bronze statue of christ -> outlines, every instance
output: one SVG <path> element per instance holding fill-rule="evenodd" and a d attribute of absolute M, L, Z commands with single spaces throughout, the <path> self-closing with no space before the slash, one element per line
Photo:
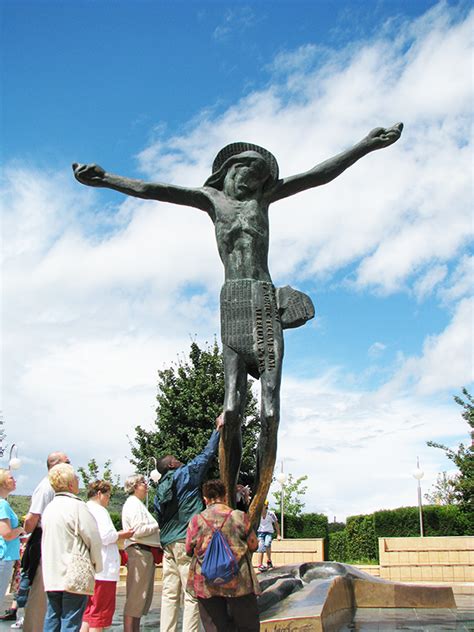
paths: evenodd
<path fill-rule="evenodd" d="M 225 278 L 221 293 L 221 328 L 225 381 L 224 425 L 219 452 L 220 473 L 228 491 L 230 504 L 234 505 L 241 458 L 241 422 L 245 404 L 247 375 L 260 379 L 261 386 L 261 429 L 257 452 L 257 478 L 250 510 L 251 519 L 256 522 L 271 484 L 277 451 L 277 436 L 280 413 L 280 387 L 284 346 L 282 329 L 300 326 L 315 314 L 310 298 L 290 287 L 274 288 L 268 267 L 269 235 L 269 205 L 299 192 L 330 182 L 358 160 L 370 152 L 389 146 L 399 139 L 404 125 L 400 123 L 390 128 L 376 128 L 353 147 L 321 163 L 304 173 L 279 179 L 278 162 L 269 151 L 252 143 L 241 142 L 230 144 L 220 151 L 214 161 L 211 175 L 201 187 L 184 187 L 161 183 L 150 183 L 111 174 L 96 165 L 73 165 L 74 174 L 78 181 L 89 186 L 110 188 L 122 193 L 140 198 L 194 207 L 206 212 L 214 225 L 218 251 L 224 267 Z"/>

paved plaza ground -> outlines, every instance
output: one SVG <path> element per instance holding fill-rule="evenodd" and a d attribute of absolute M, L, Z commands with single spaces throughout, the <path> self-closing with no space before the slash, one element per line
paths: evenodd
<path fill-rule="evenodd" d="M 336 632 L 390 632 L 401 630 L 408 632 L 474 632 L 474 595 L 456 595 L 457 610 L 445 609 L 416 609 L 412 608 L 398 609 L 372 609 L 366 608 L 357 610 L 353 623 L 340 628 Z M 142 619 L 142 632 L 159 632 L 161 588 L 161 583 L 155 585 L 155 593 L 150 613 Z M 121 613 L 124 601 L 124 587 L 118 587 L 117 609 L 113 624 L 109 630 L 116 631 L 123 630 Z M 0 623 L 0 631 L 4 632 L 10 629 L 10 623 Z M 181 626 L 180 622 L 179 631 L 183 632 Z"/>

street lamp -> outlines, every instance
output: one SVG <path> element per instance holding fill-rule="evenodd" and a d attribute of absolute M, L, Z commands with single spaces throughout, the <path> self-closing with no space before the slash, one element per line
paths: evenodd
<path fill-rule="evenodd" d="M 418 505 L 419 511 L 420 533 L 420 537 L 424 537 L 423 523 L 422 508 L 421 482 L 424 475 L 424 471 L 420 467 L 419 463 L 419 459 L 417 456 L 417 465 L 416 469 L 412 473 L 413 477 L 418 481 L 417 489 L 418 487 Z"/>
<path fill-rule="evenodd" d="M 16 445 L 17 444 L 12 444 L 11 449 L 10 447 L 9 462 L 9 468 L 10 470 L 14 470 L 19 469 L 21 465 L 21 461 L 18 457 L 18 449 Z M 15 456 L 13 456 L 13 451 L 15 454 Z"/>
<path fill-rule="evenodd" d="M 284 539 L 284 486 L 287 479 L 287 475 L 283 471 L 283 460 L 281 463 L 281 473 L 277 474 L 276 479 L 281 486 L 281 509 L 280 507 L 281 513 L 281 538 Z"/>
<path fill-rule="evenodd" d="M 157 469 L 157 462 L 155 457 L 152 456 L 147 459 L 147 472 L 146 474 L 147 484 L 150 478 L 154 483 L 158 483 L 161 477 L 160 473 Z M 149 505 L 149 495 L 147 489 L 146 500 L 146 504 L 147 510 Z M 150 461 L 152 461 L 154 465 L 154 469 L 150 470 Z"/>

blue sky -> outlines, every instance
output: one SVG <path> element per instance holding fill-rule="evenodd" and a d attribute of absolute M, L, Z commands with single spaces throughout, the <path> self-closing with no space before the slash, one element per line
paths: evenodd
<path fill-rule="evenodd" d="M 429 488 L 438 473 L 451 467 L 442 454 L 424 445 L 429 438 L 453 444 L 466 439 L 466 427 L 451 396 L 472 383 L 471 130 L 472 78 L 472 14 L 469 3 L 415 1 L 319 2 L 28 2 L 4 0 L 1 4 L 2 44 L 3 340 L 2 408 L 9 440 L 18 444 L 24 464 L 19 473 L 19 491 L 30 491 L 41 474 L 45 455 L 52 449 L 66 449 L 76 464 L 109 458 L 123 476 L 129 471 L 127 436 L 139 422 L 149 428 L 153 422 L 157 371 L 188 349 L 191 336 L 201 344 L 219 334 L 218 295 L 222 272 L 209 219 L 199 211 L 127 199 L 114 192 L 83 188 L 71 177 L 70 162 L 96 162 L 113 173 L 196 186 L 204 183 L 216 152 L 229 141 L 246 140 L 268 147 L 277 156 L 283 176 L 305 170 L 357 142 L 373 127 L 404 121 L 405 130 L 398 144 L 366 157 L 331 184 L 276 204 L 271 213 L 270 265 L 276 286 L 290 284 L 311 294 L 318 316 L 310 324 L 286 334 L 279 458 L 293 475 L 309 474 L 307 508 L 339 517 L 417 501 L 411 472 L 418 454 L 426 472 L 424 485 Z"/>

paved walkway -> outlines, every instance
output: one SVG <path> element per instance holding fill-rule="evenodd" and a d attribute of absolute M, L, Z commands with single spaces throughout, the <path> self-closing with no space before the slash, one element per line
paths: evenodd
<path fill-rule="evenodd" d="M 366 608 L 357 610 L 352 624 L 339 628 L 338 632 L 393 632 L 400 630 L 411 632 L 474 632 L 474 595 L 456 595 L 457 609 L 416 609 L 412 608 L 398 609 L 372 609 Z M 152 607 L 148 615 L 142 619 L 141 632 L 159 632 L 161 589 L 161 584 L 156 584 Z M 117 598 L 117 608 L 112 627 L 108 629 L 116 632 L 123 630 L 122 617 L 124 598 L 124 588 L 119 586 Z M 10 623 L 0 623 L 0 631 L 4 632 L 10 628 Z M 182 630 L 180 621 L 179 632 L 187 632 Z"/>

